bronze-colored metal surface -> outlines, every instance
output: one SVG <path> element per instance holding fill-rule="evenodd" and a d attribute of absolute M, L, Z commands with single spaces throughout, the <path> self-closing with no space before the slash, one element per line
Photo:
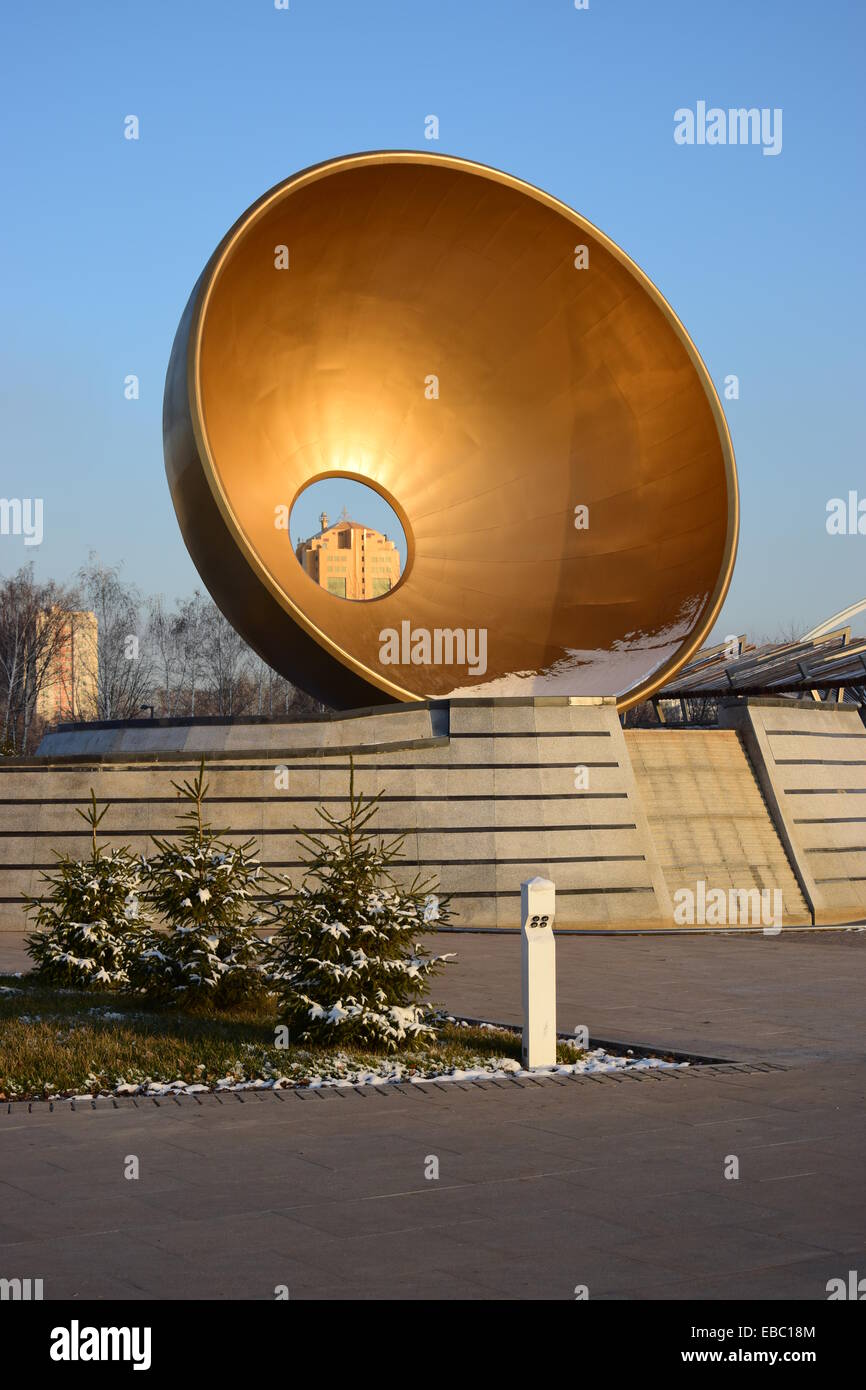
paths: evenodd
<path fill-rule="evenodd" d="M 718 397 L 694 346 L 676 316 L 646 276 L 601 232 L 556 199 L 506 174 L 457 158 L 410 151 L 352 155 L 305 170 L 264 195 L 229 231 L 194 288 L 175 339 L 166 386 L 164 425 L 167 474 L 183 536 L 208 590 L 245 639 L 288 678 L 339 708 L 450 695 L 609 695 L 626 707 L 660 687 L 704 640 L 722 604 L 733 566 L 739 517 L 733 451 Z M 397 588 L 370 603 L 351 603 L 325 591 L 302 571 L 281 518 L 311 480 L 337 475 L 368 482 L 392 503 L 408 537 L 408 562 Z"/>

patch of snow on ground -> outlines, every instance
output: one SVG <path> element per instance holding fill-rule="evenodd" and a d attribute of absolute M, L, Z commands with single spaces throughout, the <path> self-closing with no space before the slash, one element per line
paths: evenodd
<path fill-rule="evenodd" d="M 671 1062 L 655 1057 L 632 1058 L 612 1055 L 599 1048 L 572 1063 L 558 1063 L 549 1067 L 526 1070 L 514 1059 L 505 1057 L 492 1059 L 489 1064 L 478 1067 L 420 1074 L 396 1061 L 383 1061 L 376 1070 L 358 1069 L 347 1075 L 312 1074 L 304 1079 L 277 1077 L 240 1080 L 232 1076 L 224 1076 L 211 1087 L 201 1083 L 168 1082 L 121 1083 L 115 1089 L 116 1096 L 156 1096 L 202 1092 L 213 1089 L 218 1092 L 233 1091 L 286 1089 L 297 1087 L 312 1089 L 365 1085 L 412 1084 L 422 1085 L 434 1082 L 489 1080 L 589 1073 L 596 1074 L 623 1070 L 676 1069 L 689 1066 L 689 1062 Z"/>

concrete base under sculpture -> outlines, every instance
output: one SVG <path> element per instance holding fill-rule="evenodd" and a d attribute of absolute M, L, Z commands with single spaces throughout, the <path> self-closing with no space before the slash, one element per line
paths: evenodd
<path fill-rule="evenodd" d="M 557 887 L 557 928 L 587 930 L 675 928 L 675 898 L 680 889 L 779 890 L 785 926 L 866 920 L 866 731 L 854 706 L 820 706 L 811 701 L 755 700 L 723 710 L 723 728 L 623 730 L 613 701 L 521 698 L 400 705 L 300 721 L 159 721 L 61 728 L 44 739 L 36 758 L 0 760 L 0 931 L 22 932 L 24 894 L 39 891 L 41 870 L 52 867 L 55 851 L 85 854 L 88 831 L 74 811 L 94 792 L 112 805 L 99 830 L 106 842 L 146 853 L 152 834 L 172 834 L 179 799 L 171 783 L 188 775 L 204 753 L 210 769 L 210 818 L 242 839 L 256 836 L 263 864 L 298 881 L 301 869 L 296 831 L 319 827 L 318 806 L 339 809 L 347 794 L 348 753 L 353 753 L 359 790 L 384 793 L 375 826 L 382 834 L 405 833 L 406 874 L 433 873 L 451 898 L 457 927 L 520 929 L 520 883 L 539 874 Z"/>

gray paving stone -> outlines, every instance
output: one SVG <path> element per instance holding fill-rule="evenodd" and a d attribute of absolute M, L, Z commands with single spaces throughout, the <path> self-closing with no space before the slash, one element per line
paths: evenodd
<path fill-rule="evenodd" d="M 793 1262 L 814 1258 L 826 1252 L 820 1247 L 779 1234 L 769 1234 L 746 1225 L 718 1224 L 687 1229 L 672 1229 L 661 1235 L 641 1236 L 636 1240 L 616 1246 L 616 1254 L 639 1259 L 653 1266 L 660 1264 L 692 1275 L 727 1274 L 733 1275 L 757 1269 L 774 1268 Z"/>
<path fill-rule="evenodd" d="M 517 1085 L 512 1082 L 216 1097 L 0 1110 L 0 1276 L 44 1277 L 47 1298 L 272 1298 L 275 1284 L 288 1284 L 292 1299 L 574 1298 L 574 1284 L 587 1283 L 591 1298 L 826 1298 L 826 1280 L 866 1266 L 866 1205 L 861 1174 L 866 1128 L 866 1058 L 862 1014 L 866 936 L 788 942 L 783 938 L 558 939 L 560 1019 L 572 1017 L 600 1034 L 742 1059 L 742 1065 L 645 1076 Z M 518 1018 L 519 992 L 510 937 L 450 938 L 462 958 L 447 984 L 449 1006 L 473 1016 Z M 128 1183 L 121 1174 L 128 1153 L 140 1157 L 141 1178 Z M 724 1158 L 733 1152 L 741 1161 L 738 1181 L 723 1179 Z M 427 1154 L 440 1157 L 440 1182 L 424 1181 Z"/>
<path fill-rule="evenodd" d="M 694 1051 L 733 1059 L 779 1061 L 831 1056 L 863 1059 L 862 1029 L 855 1010 L 838 1007 L 841 995 L 866 992 L 866 934 L 845 932 L 783 933 L 776 938 L 759 935 L 652 936 L 589 936 L 562 934 L 556 938 L 558 974 L 558 1026 L 563 1032 L 585 1024 L 592 1035 Z M 458 964 L 447 971 L 438 988 L 450 1009 L 457 1013 L 515 1023 L 521 1021 L 519 934 L 458 933 L 447 934 L 448 948 L 457 952 Z M 434 938 L 440 948 L 445 935 Z"/>

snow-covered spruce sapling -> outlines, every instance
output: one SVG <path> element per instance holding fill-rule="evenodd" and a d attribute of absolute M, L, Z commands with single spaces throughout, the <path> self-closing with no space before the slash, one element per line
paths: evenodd
<path fill-rule="evenodd" d="M 299 837 L 305 860 L 305 878 L 297 895 L 271 903 L 277 929 L 269 944 L 269 974 L 279 1001 L 279 1015 L 293 1041 L 394 1050 L 407 1040 L 422 1040 L 434 1033 L 423 1000 L 429 991 L 429 979 L 451 956 L 431 956 L 418 940 L 418 935 L 450 919 L 449 907 L 432 893 L 433 881 L 416 878 L 408 889 L 397 884 L 392 871 L 402 856 L 403 835 L 384 842 L 365 829 L 378 810 L 382 793 L 370 798 L 354 792 L 354 761 L 350 759 L 348 808 L 342 817 L 320 808 L 318 814 L 328 828 Z"/>
<path fill-rule="evenodd" d="M 141 910 L 142 864 L 125 848 L 107 850 L 97 842 L 97 829 L 109 809 L 109 803 L 99 812 L 93 788 L 87 810 L 75 809 L 91 828 L 91 851 L 88 859 L 76 860 L 67 854 L 59 856 L 56 869 L 41 876 L 50 889 L 45 895 L 28 897 L 28 911 L 37 929 L 26 937 L 26 946 L 40 978 L 57 986 L 100 989 L 123 988 L 128 985 L 128 972 L 147 922 Z"/>
<path fill-rule="evenodd" d="M 262 869 L 252 850 L 254 838 L 236 846 L 223 839 L 225 832 L 213 830 L 203 817 L 203 805 L 208 790 L 203 757 L 197 775 L 190 781 L 172 784 L 188 806 L 179 816 L 182 828 L 176 841 L 152 837 L 157 852 L 146 860 L 146 898 L 166 927 L 164 931 L 149 929 L 144 946 L 129 973 L 133 989 L 157 1000 L 176 1000 L 185 1006 L 221 1008 L 252 1001 L 263 994 L 266 987 L 261 967 L 263 946 L 254 930 L 261 919 L 254 902 Z"/>

